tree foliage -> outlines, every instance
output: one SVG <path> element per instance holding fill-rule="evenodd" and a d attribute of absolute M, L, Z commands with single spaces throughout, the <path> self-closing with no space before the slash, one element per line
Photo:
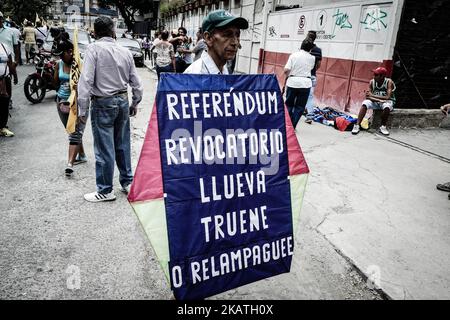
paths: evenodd
<path fill-rule="evenodd" d="M 158 2 L 151 0 L 99 0 L 99 6 L 105 8 L 109 8 L 113 6 L 117 7 L 127 26 L 129 31 L 131 31 L 135 22 L 134 16 L 139 13 L 144 14 L 152 11 L 154 7 Z"/>
<path fill-rule="evenodd" d="M 52 0 L 0 0 L 0 11 L 2 11 L 5 17 L 9 17 L 19 24 L 23 22 L 25 18 L 26 19 L 34 22 L 36 17 L 36 13 L 41 17 L 45 17 L 47 14 L 47 8 L 52 5 Z"/>

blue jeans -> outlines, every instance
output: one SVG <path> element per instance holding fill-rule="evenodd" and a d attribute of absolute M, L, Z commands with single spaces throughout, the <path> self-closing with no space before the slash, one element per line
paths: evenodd
<path fill-rule="evenodd" d="M 289 115 L 293 125 L 294 129 L 299 121 L 305 109 L 306 104 L 309 96 L 310 88 L 295 88 L 287 87 L 286 96 L 286 106 L 288 107 Z"/>
<path fill-rule="evenodd" d="M 160 79 L 160 74 L 163 72 L 174 72 L 173 67 L 173 65 L 171 64 L 168 65 L 163 67 L 161 67 L 157 65 L 156 64 L 156 68 L 158 80 Z"/>
<path fill-rule="evenodd" d="M 316 76 L 312 76 L 311 78 L 312 82 L 312 86 L 309 95 L 308 100 L 306 105 L 307 115 L 306 117 L 308 118 L 312 118 L 314 114 L 313 112 L 314 110 L 314 90 L 317 83 L 317 78 Z"/>
<path fill-rule="evenodd" d="M 111 97 L 99 98 L 93 98 L 91 106 L 91 121 L 94 140 L 94 147 L 96 162 L 96 178 L 97 192 L 102 193 L 109 193 L 113 190 L 114 160 L 116 161 L 120 174 L 119 183 L 124 187 L 130 184 L 133 179 L 131 164 L 130 143 L 130 130 L 129 107 L 128 96 L 125 94 Z"/>

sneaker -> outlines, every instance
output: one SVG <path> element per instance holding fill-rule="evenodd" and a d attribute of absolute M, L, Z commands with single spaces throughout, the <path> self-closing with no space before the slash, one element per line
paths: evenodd
<path fill-rule="evenodd" d="M 446 182 L 448 183 L 438 184 L 437 183 L 436 188 L 439 190 L 443 191 L 450 192 L 450 182 Z"/>
<path fill-rule="evenodd" d="M 125 193 L 125 194 L 129 194 L 131 186 L 131 184 L 126 185 L 124 188 L 122 185 L 121 190 L 121 191 Z"/>
<path fill-rule="evenodd" d="M 305 120 L 305 123 L 310 124 L 312 124 L 312 119 L 308 118 Z"/>
<path fill-rule="evenodd" d="M 7 137 L 11 137 L 14 136 L 14 133 L 7 128 L 2 128 L 0 131 L 0 135 Z"/>
<path fill-rule="evenodd" d="M 352 130 L 352 134 L 355 135 L 359 133 L 360 131 L 360 125 L 355 124 Z"/>
<path fill-rule="evenodd" d="M 73 173 L 74 169 L 73 171 L 73 167 L 72 164 L 69 163 L 66 168 L 65 170 L 65 174 L 67 177 L 71 177 Z"/>
<path fill-rule="evenodd" d="M 389 131 L 387 130 L 386 126 L 382 126 L 379 128 L 379 132 L 384 135 L 386 136 L 389 135 Z"/>
<path fill-rule="evenodd" d="M 89 193 L 84 195 L 84 198 L 86 201 L 93 202 L 112 201 L 116 199 L 116 197 L 113 190 L 109 193 L 106 193 L 106 194 L 95 192 Z"/>
<path fill-rule="evenodd" d="M 75 165 L 87 162 L 87 158 L 86 155 L 81 156 L 78 154 L 73 164 Z"/>

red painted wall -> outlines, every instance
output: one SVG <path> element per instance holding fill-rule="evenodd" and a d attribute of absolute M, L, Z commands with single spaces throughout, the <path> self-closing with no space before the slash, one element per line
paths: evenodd
<path fill-rule="evenodd" d="M 356 114 L 358 113 L 361 104 L 365 97 L 364 91 L 368 89 L 369 82 L 373 75 L 372 70 L 379 66 L 385 66 L 388 70 L 388 74 L 392 73 L 393 64 L 392 60 L 381 62 L 355 61 L 351 60 L 330 58 L 323 57 L 320 69 L 317 72 L 318 81 L 315 90 L 316 103 L 320 105 L 333 107 L 334 109 Z M 281 87 L 284 83 L 284 67 L 290 54 L 265 51 L 261 50 L 259 64 L 261 73 L 274 73 L 277 77 Z"/>

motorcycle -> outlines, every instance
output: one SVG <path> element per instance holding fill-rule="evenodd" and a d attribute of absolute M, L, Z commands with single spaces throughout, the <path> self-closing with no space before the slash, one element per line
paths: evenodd
<path fill-rule="evenodd" d="M 24 93 L 26 97 L 30 102 L 34 104 L 39 103 L 43 100 L 45 96 L 47 91 L 57 90 L 54 84 L 54 73 L 56 62 L 52 57 L 51 53 L 39 52 L 35 54 L 33 59 L 36 68 L 36 72 L 29 74 L 24 83 Z"/>

